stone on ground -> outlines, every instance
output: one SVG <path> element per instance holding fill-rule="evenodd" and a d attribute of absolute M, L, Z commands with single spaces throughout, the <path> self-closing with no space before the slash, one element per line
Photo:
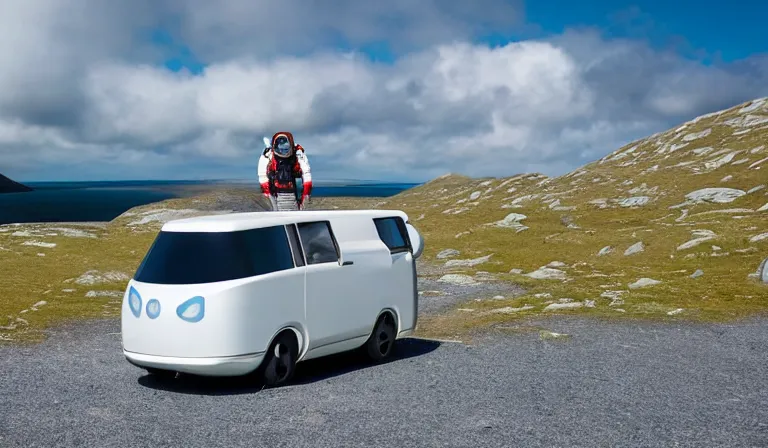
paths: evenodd
<path fill-rule="evenodd" d="M 603 256 L 609 254 L 613 251 L 613 247 L 611 246 L 606 246 L 601 249 L 600 250 L 597 255 L 599 256 Z"/>
<path fill-rule="evenodd" d="M 438 279 L 439 282 L 448 283 L 456 285 L 472 285 L 478 282 L 472 277 L 467 275 L 461 274 L 447 274 Z"/>
<path fill-rule="evenodd" d="M 637 242 L 625 250 L 624 255 L 627 256 L 642 252 L 644 251 L 645 247 L 643 243 L 644 242 Z"/>
<path fill-rule="evenodd" d="M 450 260 L 445 263 L 445 267 L 470 267 L 478 265 L 484 263 L 488 261 L 492 255 L 488 255 L 472 259 L 462 259 Z"/>
<path fill-rule="evenodd" d="M 436 255 L 436 258 L 441 259 L 449 258 L 455 256 L 457 256 L 461 253 L 457 250 L 448 248 L 450 249 L 445 249 L 440 252 Z"/>
<path fill-rule="evenodd" d="M 661 281 L 656 280 L 649 278 L 641 278 L 635 282 L 628 285 L 630 289 L 636 289 L 651 286 L 662 283 Z"/>
<path fill-rule="evenodd" d="M 544 266 L 535 271 L 525 274 L 528 277 L 536 279 L 555 280 L 565 280 L 567 277 L 565 272 L 561 270 Z"/>
<path fill-rule="evenodd" d="M 522 214 L 516 213 L 510 213 L 503 219 L 491 224 L 497 227 L 513 229 L 517 232 L 523 231 L 529 228 L 520 222 L 528 217 Z"/>
<path fill-rule="evenodd" d="M 731 188 L 706 188 L 697 190 L 687 194 L 685 197 L 689 200 L 695 203 L 703 202 L 722 203 L 729 203 L 740 197 L 745 195 L 747 193 L 742 190 Z"/>
<path fill-rule="evenodd" d="M 569 302 L 565 303 L 553 303 L 544 308 L 544 311 L 549 311 L 567 309 L 574 309 L 582 307 L 584 305 L 580 302 Z"/>

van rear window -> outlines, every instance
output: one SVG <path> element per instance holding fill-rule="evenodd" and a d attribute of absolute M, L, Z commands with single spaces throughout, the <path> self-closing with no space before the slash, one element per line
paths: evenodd
<path fill-rule="evenodd" d="M 410 243 L 404 221 L 399 217 L 388 217 L 386 218 L 375 218 L 374 221 L 379 237 L 387 246 L 391 252 L 396 253 L 410 250 Z"/>
<path fill-rule="evenodd" d="M 294 262 L 284 226 L 271 227 L 232 232 L 160 232 L 135 274 L 134 279 L 140 282 L 159 284 L 198 284 L 231 280 L 250 277 L 293 268 Z"/>

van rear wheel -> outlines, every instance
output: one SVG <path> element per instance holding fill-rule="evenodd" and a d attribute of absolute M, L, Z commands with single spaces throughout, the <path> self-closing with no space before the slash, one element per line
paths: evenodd
<path fill-rule="evenodd" d="M 386 313 L 379 318 L 374 329 L 366 344 L 368 355 L 372 360 L 379 361 L 385 359 L 390 355 L 395 341 L 395 336 L 396 329 L 394 320 L 390 313 Z"/>
<path fill-rule="evenodd" d="M 264 362 L 263 376 L 266 387 L 278 387 L 283 385 L 289 381 L 294 374 L 298 352 L 298 345 L 295 337 L 287 333 L 282 333 L 272 344 L 267 353 L 267 357 Z"/>

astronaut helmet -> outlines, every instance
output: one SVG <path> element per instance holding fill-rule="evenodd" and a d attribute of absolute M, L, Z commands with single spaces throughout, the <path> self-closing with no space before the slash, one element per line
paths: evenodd
<path fill-rule="evenodd" d="M 293 153 L 294 148 L 292 140 L 288 134 L 284 133 L 280 133 L 275 135 L 273 139 L 273 150 L 276 156 L 283 158 L 290 157 Z"/>

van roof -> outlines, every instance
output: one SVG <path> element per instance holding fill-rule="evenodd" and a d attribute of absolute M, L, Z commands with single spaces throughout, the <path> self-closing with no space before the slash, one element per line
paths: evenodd
<path fill-rule="evenodd" d="M 161 230 L 167 232 L 228 232 L 311 221 L 324 220 L 333 220 L 339 218 L 358 218 L 371 219 L 379 217 L 399 216 L 407 221 L 408 217 L 403 211 L 397 210 L 314 210 L 316 211 L 256 212 L 248 212 L 201 216 L 180 219 L 169 221 L 163 225 Z"/>

